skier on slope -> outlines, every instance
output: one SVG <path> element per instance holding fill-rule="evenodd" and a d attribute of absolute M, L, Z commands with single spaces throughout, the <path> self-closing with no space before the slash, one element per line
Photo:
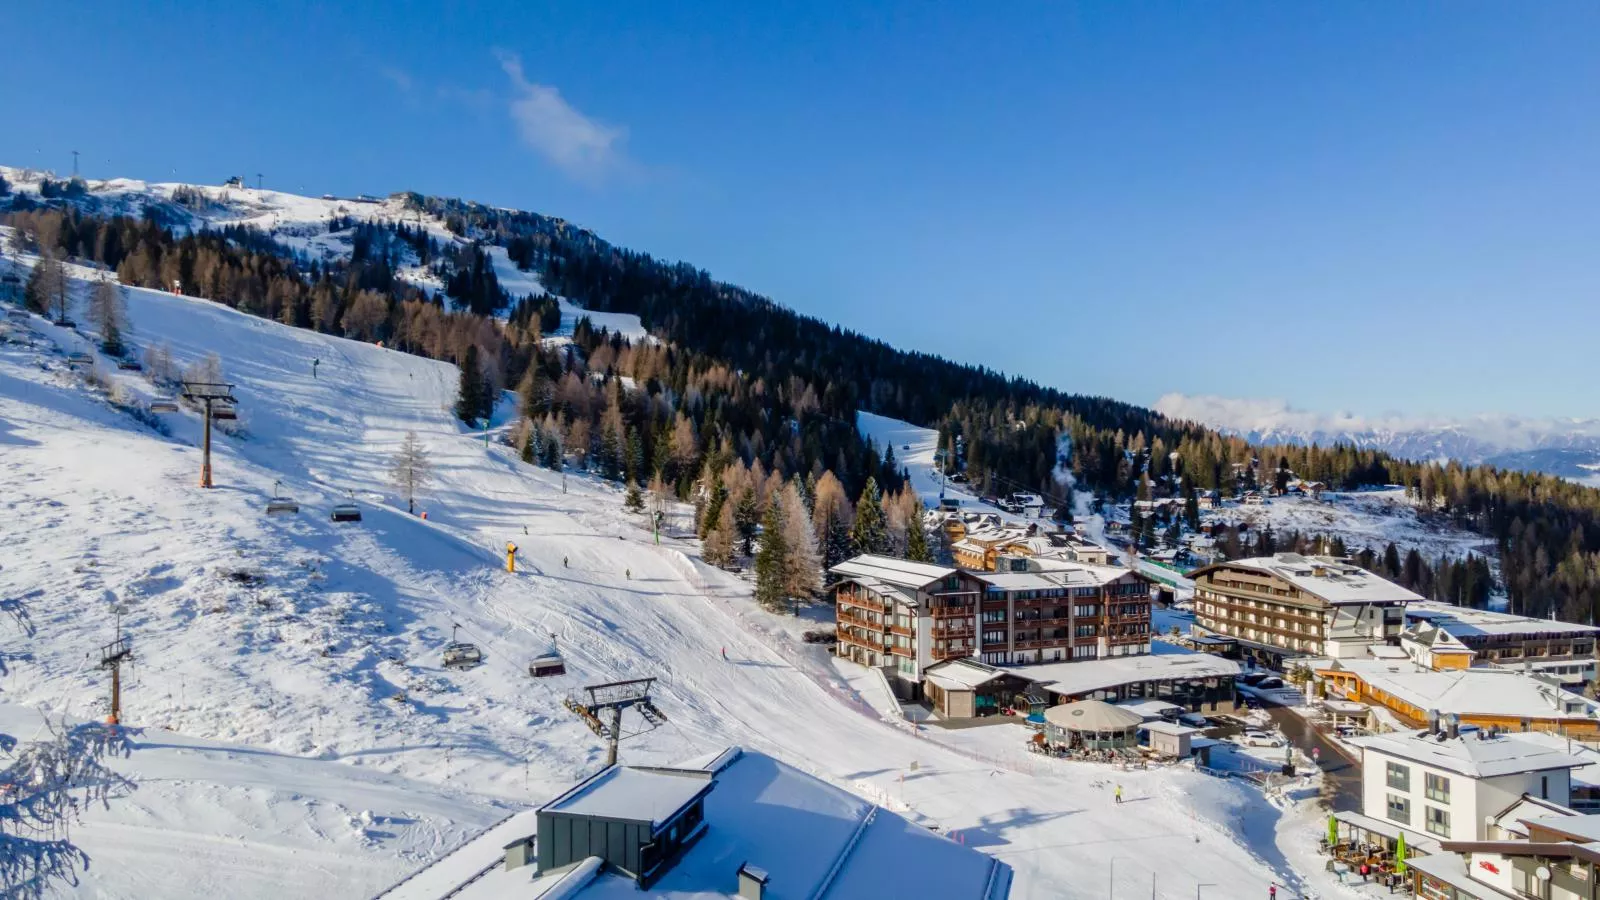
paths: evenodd
<path fill-rule="evenodd" d="M 1118 784 L 1115 787 L 1115 803 L 1120 804 L 1123 802 L 1122 785 Z"/>

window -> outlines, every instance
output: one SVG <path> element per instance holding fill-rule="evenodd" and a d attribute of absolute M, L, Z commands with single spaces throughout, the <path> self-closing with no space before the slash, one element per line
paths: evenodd
<path fill-rule="evenodd" d="M 1432 806 L 1426 806 L 1425 827 L 1428 832 L 1447 838 L 1450 836 L 1450 819 L 1448 811 Z"/>
<path fill-rule="evenodd" d="M 1425 792 L 1427 799 L 1448 804 L 1450 800 L 1450 781 L 1448 777 L 1432 774 L 1425 774 Z"/>
<path fill-rule="evenodd" d="M 1387 794 L 1386 815 L 1389 820 L 1408 825 L 1410 821 L 1409 810 L 1409 799 L 1393 794 Z"/>
<path fill-rule="evenodd" d="M 1386 763 L 1387 785 L 1392 788 L 1403 791 L 1409 791 L 1409 767 L 1392 762 Z"/>

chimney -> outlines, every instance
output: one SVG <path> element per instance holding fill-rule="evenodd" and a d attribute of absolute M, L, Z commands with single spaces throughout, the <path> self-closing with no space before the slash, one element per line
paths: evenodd
<path fill-rule="evenodd" d="M 748 863 L 742 863 L 738 871 L 738 897 L 742 900 L 764 900 L 764 892 L 770 876 L 763 869 L 753 866 Z"/>
<path fill-rule="evenodd" d="M 1427 733 L 1432 734 L 1439 732 L 1440 714 L 1437 709 L 1430 709 L 1426 711 L 1427 729 Z"/>
<path fill-rule="evenodd" d="M 537 862 L 536 847 L 536 835 L 530 835 L 504 846 L 505 870 L 512 870 Z"/>
<path fill-rule="evenodd" d="M 1447 736 L 1451 739 L 1455 739 L 1459 738 L 1460 733 L 1459 729 L 1460 725 L 1460 718 L 1458 714 L 1452 713 L 1448 713 L 1444 719 L 1447 731 Z"/>

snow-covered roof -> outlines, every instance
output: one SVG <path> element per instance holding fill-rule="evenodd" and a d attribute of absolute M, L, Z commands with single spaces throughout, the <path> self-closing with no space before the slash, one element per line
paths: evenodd
<path fill-rule="evenodd" d="M 713 786 L 711 779 L 699 772 L 611 766 L 542 807 L 541 811 L 663 824 Z"/>
<path fill-rule="evenodd" d="M 1504 830 L 1525 838 L 1529 835 L 1525 821 L 1549 817 L 1574 817 L 1579 815 L 1576 811 L 1548 800 L 1535 797 L 1525 793 L 1499 812 L 1489 817 L 1493 824 Z"/>
<path fill-rule="evenodd" d="M 1488 778 L 1512 774 L 1579 767 L 1585 763 L 1581 758 L 1533 742 L 1521 740 L 1520 735 L 1510 734 L 1489 735 L 1480 731 L 1468 731 L 1455 738 L 1441 738 L 1425 730 L 1393 732 L 1350 738 L 1350 744 L 1385 755 L 1477 778 Z"/>
<path fill-rule="evenodd" d="M 1192 573 L 1191 578 L 1219 569 L 1238 568 L 1279 577 L 1305 592 L 1332 604 L 1347 604 L 1381 602 L 1415 603 L 1424 599 L 1417 594 L 1339 558 L 1320 556 L 1309 557 L 1291 553 L 1281 553 L 1274 556 L 1234 560 L 1215 564 Z"/>
<path fill-rule="evenodd" d="M 1437 671 L 1422 668 L 1407 661 L 1351 658 L 1334 661 L 1329 666 L 1357 675 L 1369 685 L 1421 710 L 1433 709 L 1445 713 L 1492 715 L 1520 718 L 1590 718 L 1600 714 L 1600 704 L 1533 677 L 1512 670 L 1484 667 Z"/>
<path fill-rule="evenodd" d="M 937 580 L 958 573 L 956 568 L 916 562 L 893 557 L 869 554 L 863 554 L 837 564 L 829 571 L 837 575 L 858 578 L 872 578 L 884 583 L 914 589 L 919 589 Z"/>
<path fill-rule="evenodd" d="M 1003 676 L 1006 672 L 970 659 L 958 658 L 934 664 L 923 671 L 925 677 L 945 690 L 971 690 Z"/>
<path fill-rule="evenodd" d="M 1408 620 L 1431 622 L 1458 638 L 1483 636 L 1546 635 L 1592 635 L 1600 633 L 1600 627 L 1470 608 L 1456 606 L 1435 601 L 1421 601 L 1408 604 L 1405 615 Z"/>
<path fill-rule="evenodd" d="M 1564 815 L 1556 814 L 1520 819 L 1524 823 L 1554 832 L 1581 843 L 1592 843 L 1600 840 L 1600 815 Z"/>
<path fill-rule="evenodd" d="M 1152 699 L 1136 699 L 1119 701 L 1114 704 L 1120 708 L 1126 709 L 1142 716 L 1147 720 L 1157 720 L 1166 715 L 1184 712 L 1183 707 L 1170 702 Z"/>
<path fill-rule="evenodd" d="M 647 892 L 649 897 L 673 900 L 708 900 L 732 895 L 740 866 L 758 867 L 770 877 L 768 895 L 777 898 L 818 896 L 825 885 L 827 897 L 877 897 L 900 896 L 1000 900 L 1008 896 L 1012 873 L 1008 865 L 761 753 L 730 748 L 704 767 L 716 786 L 705 798 L 705 818 L 710 827 Z M 540 878 L 532 865 L 506 871 L 501 863 L 496 872 L 475 871 L 442 892 L 404 894 L 408 898 L 453 896 L 457 900 L 553 896 L 555 873 Z M 633 880 L 619 874 L 602 874 L 560 895 L 570 900 L 634 900 L 642 895 Z M 506 842 L 486 833 L 468 844 L 499 855 Z M 884 859 L 915 861 L 905 866 L 884 866 Z"/>
<path fill-rule="evenodd" d="M 1004 572 L 1000 573 L 981 573 L 976 576 L 987 585 L 1005 591 L 1058 589 L 1063 586 L 1060 582 L 1042 573 L 1032 572 Z"/>
<path fill-rule="evenodd" d="M 1182 680 L 1237 675 L 1241 669 L 1238 663 L 1213 654 L 1191 652 L 1168 644 L 1152 643 L 1152 653 L 1148 654 L 1071 662 L 1050 663 L 1013 667 L 1008 670 L 1044 685 L 1047 690 L 1058 695 L 1072 696 L 1125 684 L 1149 681 Z"/>
<path fill-rule="evenodd" d="M 1204 729 L 1161 720 L 1143 722 L 1140 728 L 1151 732 L 1174 736 L 1190 735 L 1203 732 Z"/>
<path fill-rule="evenodd" d="M 1600 751 L 1578 742 L 1573 741 L 1561 735 L 1548 732 L 1523 732 L 1516 735 L 1520 740 L 1539 744 L 1547 748 L 1575 756 L 1585 761 L 1585 765 L 1572 770 L 1570 776 L 1573 783 L 1593 787 L 1600 787 Z"/>
<path fill-rule="evenodd" d="M 1065 730 L 1098 732 L 1105 731 L 1125 731 L 1143 724 L 1143 717 L 1136 713 L 1098 700 L 1084 700 L 1051 707 L 1045 711 L 1044 716 L 1047 722 Z"/>

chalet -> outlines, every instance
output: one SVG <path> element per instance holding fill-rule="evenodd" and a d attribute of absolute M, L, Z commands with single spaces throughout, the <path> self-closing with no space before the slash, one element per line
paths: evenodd
<path fill-rule="evenodd" d="M 1196 583 L 1194 632 L 1200 636 L 1212 635 L 1235 639 L 1244 653 L 1280 665 L 1285 658 L 1300 656 L 1354 657 L 1366 655 L 1367 648 L 1399 640 L 1406 604 L 1422 600 L 1420 596 L 1339 558 L 1282 553 L 1272 557 L 1225 561 L 1206 566 L 1190 574 Z"/>
<path fill-rule="evenodd" d="M 958 569 L 875 555 L 859 555 L 828 570 L 833 580 L 828 589 L 836 605 L 837 654 L 868 667 L 884 668 L 902 698 L 916 699 L 925 669 L 937 662 L 967 656 L 976 650 L 978 601 L 986 586 L 975 575 Z"/>

